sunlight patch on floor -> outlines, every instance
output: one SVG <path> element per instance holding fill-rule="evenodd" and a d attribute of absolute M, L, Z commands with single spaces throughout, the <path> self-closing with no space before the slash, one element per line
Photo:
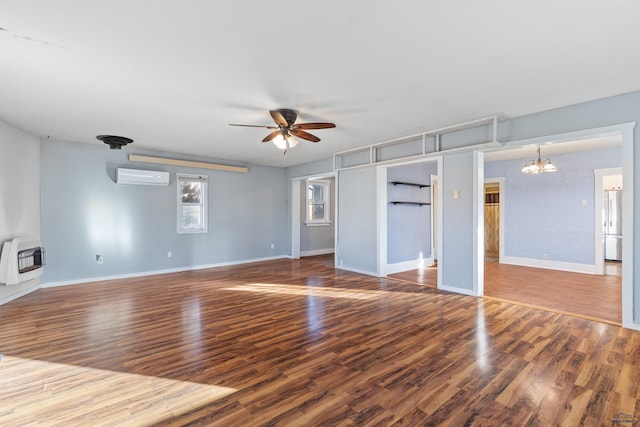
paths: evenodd
<path fill-rule="evenodd" d="M 140 426 L 149 425 L 178 416 L 194 409 L 212 402 L 236 391 L 231 388 L 156 377 L 27 359 L 5 355 L 0 368 L 0 425 L 136 425 Z"/>
<path fill-rule="evenodd" d="M 252 292 L 276 294 L 323 297 L 367 300 L 377 298 L 387 294 L 385 291 L 367 290 L 357 290 L 337 288 L 319 287 L 311 287 L 299 285 L 273 284 L 254 283 L 223 288 L 225 290 Z"/>

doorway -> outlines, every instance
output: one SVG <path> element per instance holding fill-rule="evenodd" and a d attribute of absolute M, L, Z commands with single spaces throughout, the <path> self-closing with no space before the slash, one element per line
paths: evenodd
<path fill-rule="evenodd" d="M 594 170 L 595 178 L 595 243 L 596 247 L 595 256 L 595 264 L 596 274 L 622 276 L 622 224 L 621 217 L 623 200 L 621 196 L 623 188 L 623 179 L 622 168 L 606 168 Z"/>
<path fill-rule="evenodd" d="M 489 261 L 501 261 L 503 250 L 504 211 L 504 188 L 505 178 L 495 178 L 485 179 L 484 188 L 484 211 L 485 259 Z"/>
<path fill-rule="evenodd" d="M 585 140 L 544 145 L 544 152 L 558 164 L 559 173 L 537 176 L 521 174 L 520 169 L 527 159 L 504 153 L 502 158 L 486 168 L 491 173 L 504 173 L 510 181 L 511 197 L 492 196 L 497 191 L 485 183 L 485 236 L 487 261 L 496 260 L 493 230 L 495 222 L 492 204 L 509 205 L 509 228 L 500 233 L 507 241 L 508 247 L 499 244 L 500 263 L 488 262 L 485 266 L 485 296 L 520 303 L 616 324 L 622 324 L 622 286 L 621 269 L 614 269 L 611 276 L 604 276 L 605 259 L 603 223 L 604 191 L 610 187 L 604 177 L 616 174 L 621 178 L 622 168 L 593 169 L 599 165 L 621 164 L 622 149 L 620 139 L 616 137 L 611 142 L 597 141 L 604 146 L 585 147 Z"/>
<path fill-rule="evenodd" d="M 484 206 L 485 244 L 485 257 L 496 259 L 499 257 L 499 237 L 500 233 L 499 224 L 500 217 L 499 213 L 500 201 L 499 185 L 492 183 L 485 183 L 484 192 L 485 199 Z"/>
<path fill-rule="evenodd" d="M 307 256 L 318 256 L 322 255 L 325 262 L 332 257 L 335 252 L 337 213 L 337 173 L 328 173 L 327 174 L 303 176 L 292 179 L 291 192 L 291 258 L 296 259 Z"/>

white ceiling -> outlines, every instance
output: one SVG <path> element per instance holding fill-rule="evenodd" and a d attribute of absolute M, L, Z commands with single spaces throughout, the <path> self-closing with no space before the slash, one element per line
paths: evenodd
<path fill-rule="evenodd" d="M 639 2 L 635 0 L 588 1 L 444 0 L 409 0 L 398 2 L 342 1 L 305 2 L 288 0 L 215 2 L 203 0 L 178 1 L 120 0 L 0 0 L 0 119 L 40 136 L 98 144 L 96 134 L 126 135 L 136 141 L 127 151 L 144 148 L 277 166 L 286 166 L 324 158 L 338 151 L 393 139 L 495 114 L 512 117 L 640 89 L 640 38 L 638 30 Z M 284 155 L 270 143 L 261 143 L 267 129 L 229 127 L 227 123 L 272 124 L 268 109 L 297 108 L 301 121 L 333 121 L 338 128 L 313 131 L 323 141 L 317 144 L 304 141 Z"/>
<path fill-rule="evenodd" d="M 485 162 L 505 160 L 522 159 L 532 160 L 537 156 L 537 149 L 540 145 L 542 157 L 547 158 L 562 154 L 621 146 L 622 142 L 621 136 L 608 136 L 606 137 L 597 137 L 566 142 L 535 145 L 527 145 L 515 148 L 496 148 L 485 152 Z"/>

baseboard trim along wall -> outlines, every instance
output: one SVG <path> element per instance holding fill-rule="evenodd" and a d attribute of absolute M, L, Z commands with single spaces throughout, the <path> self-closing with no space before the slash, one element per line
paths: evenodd
<path fill-rule="evenodd" d="M 375 272 L 358 269 L 349 267 L 341 266 L 337 266 L 334 268 L 361 274 L 362 274 L 370 276 L 379 277 L 377 273 Z"/>
<path fill-rule="evenodd" d="M 32 286 L 2 298 L 0 298 L 0 305 L 2 305 L 23 296 L 28 294 L 40 288 L 42 286 L 41 285 L 37 283 Z M 1 286 L 6 286 L 4 285 L 0 285 Z"/>
<path fill-rule="evenodd" d="M 583 264 L 557 261 L 532 259 L 529 258 L 513 257 L 504 256 L 500 258 L 500 263 L 512 265 L 548 269 L 587 274 L 596 274 L 596 269 L 594 265 Z"/>
<path fill-rule="evenodd" d="M 94 282 L 130 278 L 180 272 L 205 269 L 250 263 L 273 260 L 280 259 L 290 258 L 290 256 L 282 255 L 283 256 L 278 256 L 259 258 L 254 259 L 228 262 L 203 265 L 182 267 L 177 268 L 157 270 L 119 275 L 106 276 L 71 280 L 67 281 L 51 282 L 42 283 L 40 287 L 44 288 L 61 286 Z"/>
<path fill-rule="evenodd" d="M 470 296 L 477 297 L 479 296 L 475 291 L 470 289 L 460 288 L 453 286 L 445 285 L 443 285 L 438 287 L 439 290 L 442 290 L 451 292 Z"/>
<path fill-rule="evenodd" d="M 385 268 L 385 275 L 418 269 L 420 268 L 432 266 L 434 265 L 434 258 L 428 258 L 418 259 L 396 263 L 391 264 L 387 264 Z"/>
<path fill-rule="evenodd" d="M 300 254 L 301 257 L 310 256 L 322 255 L 327 254 L 331 254 L 335 252 L 333 248 L 326 248 L 322 249 L 320 249 L 301 251 Z"/>

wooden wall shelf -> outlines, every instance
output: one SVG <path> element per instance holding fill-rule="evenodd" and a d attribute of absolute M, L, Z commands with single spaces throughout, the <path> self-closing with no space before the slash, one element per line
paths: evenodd
<path fill-rule="evenodd" d="M 391 181 L 390 183 L 394 185 L 398 185 L 415 186 L 420 188 L 431 187 L 431 184 L 425 184 L 408 182 L 398 181 Z"/>
<path fill-rule="evenodd" d="M 408 205 L 417 205 L 421 206 L 426 205 L 431 205 L 431 203 L 423 202 L 402 201 L 391 201 L 390 204 L 395 205 L 401 204 Z"/>
<path fill-rule="evenodd" d="M 431 187 L 431 184 L 426 184 L 410 182 L 400 181 L 392 181 L 389 183 L 395 185 L 393 186 L 400 185 L 418 187 L 421 189 Z M 403 204 L 404 205 L 416 205 L 420 206 L 431 205 L 430 202 L 406 201 L 390 201 L 389 203 L 393 205 Z"/>

